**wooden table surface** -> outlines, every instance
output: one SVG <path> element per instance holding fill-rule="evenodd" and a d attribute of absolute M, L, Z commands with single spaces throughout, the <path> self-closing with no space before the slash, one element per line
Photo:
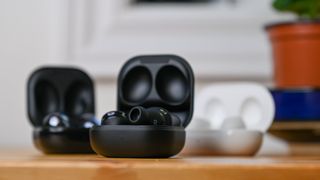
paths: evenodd
<path fill-rule="evenodd" d="M 16 150 L 4 150 L 0 151 L 0 180 L 12 179 L 27 180 L 34 180 L 38 179 L 45 180 L 53 179 L 70 180 L 74 179 L 78 180 L 87 179 L 97 180 L 120 179 L 148 179 L 155 180 L 159 179 L 163 180 L 174 179 L 197 179 L 195 180 L 207 179 L 296 179 L 302 180 L 309 179 L 320 179 L 320 154 L 291 156 L 279 156 L 231 157 L 220 157 L 216 156 L 204 157 L 180 156 L 168 159 L 125 159 L 105 158 L 98 155 L 44 155 L 34 150 L 14 149 Z"/>

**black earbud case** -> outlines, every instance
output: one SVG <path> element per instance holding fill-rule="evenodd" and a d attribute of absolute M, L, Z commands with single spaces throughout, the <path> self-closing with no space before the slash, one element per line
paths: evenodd
<path fill-rule="evenodd" d="M 33 134 L 34 143 L 37 148 L 45 153 L 93 153 L 90 145 L 88 128 L 51 128 L 43 126 L 43 121 L 45 116 L 51 113 L 58 112 L 62 112 L 68 116 L 72 117 L 87 113 L 91 114 L 95 114 L 94 90 L 94 86 L 90 77 L 84 72 L 78 69 L 72 68 L 62 68 L 44 67 L 46 68 L 41 68 L 32 73 L 27 84 L 27 104 L 29 120 L 34 127 Z"/>
<path fill-rule="evenodd" d="M 174 126 L 138 125 L 112 125 L 94 126 L 90 131 L 90 135 L 91 145 L 95 152 L 104 156 L 111 157 L 131 157 L 166 158 L 178 154 L 184 146 L 186 137 L 185 128 L 191 120 L 193 112 L 194 84 L 194 77 L 193 72 L 190 66 L 183 58 L 172 55 L 156 55 L 154 56 L 141 56 L 135 57 L 126 62 L 119 73 L 118 80 L 118 85 L 117 105 L 118 110 L 128 113 L 131 108 L 137 106 L 142 106 L 146 108 L 151 107 L 161 107 L 178 116 L 182 122 L 183 127 Z"/>

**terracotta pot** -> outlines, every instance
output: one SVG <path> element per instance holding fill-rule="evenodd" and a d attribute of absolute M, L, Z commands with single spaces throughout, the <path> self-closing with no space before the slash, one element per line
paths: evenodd
<path fill-rule="evenodd" d="M 320 21 L 315 22 L 301 22 L 289 23 L 275 24 L 267 26 L 266 29 L 269 35 L 272 44 L 274 64 L 274 75 L 275 85 L 280 88 L 320 87 Z"/>

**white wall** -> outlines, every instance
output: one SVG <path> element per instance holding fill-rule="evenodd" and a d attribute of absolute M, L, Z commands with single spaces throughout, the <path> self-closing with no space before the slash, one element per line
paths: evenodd
<path fill-rule="evenodd" d="M 6 0 L 0 2 L 0 84 L 1 82 L 0 95 L 0 147 L 9 146 L 31 146 L 31 128 L 26 115 L 26 99 L 25 94 L 26 88 L 25 86 L 27 77 L 32 70 L 42 64 L 53 62 L 56 60 L 52 55 L 50 44 L 50 21 L 48 21 L 48 13 L 50 8 L 48 1 L 36 0 L 21 1 L 17 0 Z"/>

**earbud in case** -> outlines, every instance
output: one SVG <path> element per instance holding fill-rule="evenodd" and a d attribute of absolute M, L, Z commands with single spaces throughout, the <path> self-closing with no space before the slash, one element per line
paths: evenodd
<path fill-rule="evenodd" d="M 138 56 L 131 59 L 126 62 L 121 69 L 118 78 L 117 110 L 108 112 L 103 116 L 101 126 L 94 126 L 90 131 L 91 146 L 95 152 L 107 157 L 164 158 L 170 157 L 179 153 L 185 145 L 185 127 L 190 123 L 193 113 L 194 76 L 190 65 L 183 58 L 173 55 L 150 55 L 148 56 Z"/>
<path fill-rule="evenodd" d="M 77 68 L 63 67 L 44 67 L 38 69 L 32 73 L 27 82 L 27 107 L 29 119 L 33 127 L 33 141 L 37 149 L 47 154 L 58 153 L 94 153 L 90 146 L 89 135 L 89 128 L 100 123 L 95 117 L 94 88 L 92 79 L 83 71 Z"/>

